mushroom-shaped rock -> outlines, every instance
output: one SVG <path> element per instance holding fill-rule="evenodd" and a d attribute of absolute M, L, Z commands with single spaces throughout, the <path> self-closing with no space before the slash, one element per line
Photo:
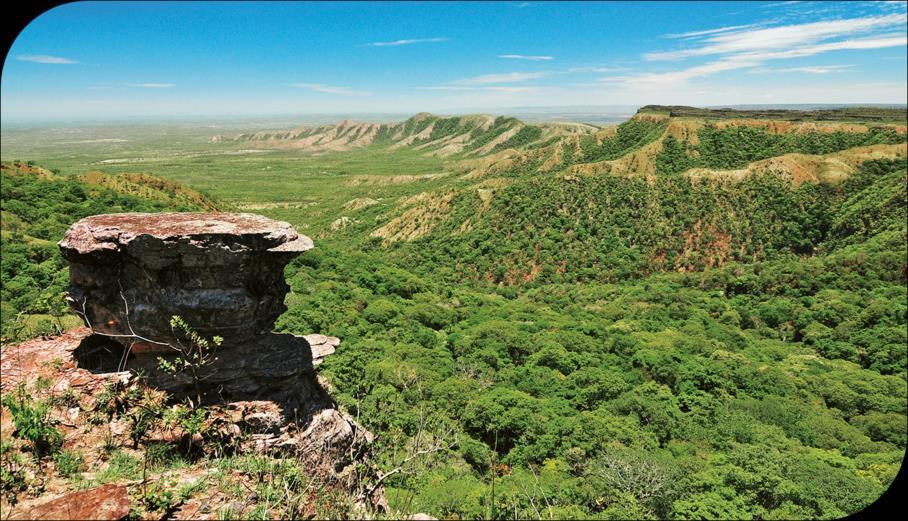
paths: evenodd
<path fill-rule="evenodd" d="M 222 336 L 227 346 L 251 340 L 269 332 L 278 316 L 285 311 L 284 298 L 289 288 L 284 279 L 283 267 L 295 257 L 314 246 L 310 239 L 297 233 L 290 224 L 253 214 L 235 213 L 126 213 L 90 216 L 73 224 L 59 244 L 64 257 L 70 262 L 70 304 L 96 332 L 129 340 L 134 351 L 166 351 L 176 339 L 170 327 L 171 316 L 178 315 L 202 336 Z"/>

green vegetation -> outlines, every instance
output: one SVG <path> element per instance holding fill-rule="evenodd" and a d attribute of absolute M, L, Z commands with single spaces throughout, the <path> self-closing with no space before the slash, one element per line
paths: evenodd
<path fill-rule="evenodd" d="M 451 117 L 436 120 L 432 130 L 428 138 L 421 140 L 414 141 L 415 144 L 434 141 L 443 137 L 465 133 L 473 130 L 475 123 L 469 121 L 462 125 L 463 121 L 461 117 Z"/>
<path fill-rule="evenodd" d="M 472 140 L 465 150 L 470 151 L 478 149 L 484 146 L 490 142 L 515 126 L 520 123 L 516 119 L 500 116 L 495 119 L 493 123 L 488 129 L 484 130 L 480 128 L 475 129 L 471 134 Z"/>
<path fill-rule="evenodd" d="M 549 178 L 530 178 L 500 192 L 480 223 L 460 234 L 456 210 L 448 225 L 413 243 L 359 255 L 323 247 L 291 265 L 292 304 L 279 323 L 291 332 L 323 331 L 344 338 L 344 347 L 324 364 L 340 400 L 375 432 L 415 436 L 427 410 L 438 423 L 456 425 L 462 436 L 451 458 L 393 482 L 395 496 L 418 509 L 449 516 L 533 517 L 540 515 L 627 517 L 838 517 L 858 510 L 878 497 L 895 476 L 902 458 L 906 402 L 905 161 L 870 161 L 842 186 L 802 185 L 796 189 L 772 175 L 750 178 L 736 184 L 695 184 L 684 178 L 662 179 L 653 186 L 635 179 L 594 177 L 568 181 Z M 665 483 L 652 497 L 634 483 Z"/>
<path fill-rule="evenodd" d="M 425 113 L 424 117 L 415 116 L 407 120 L 404 126 L 403 133 L 408 136 L 418 134 L 427 128 L 431 124 L 439 118 Z"/>
<path fill-rule="evenodd" d="M 655 140 L 664 132 L 666 121 L 658 122 L 641 119 L 632 119 L 618 126 L 616 133 L 614 137 L 604 139 L 601 143 L 597 143 L 593 136 L 586 136 L 581 142 L 582 155 L 573 162 L 585 163 L 616 159 L 631 151 Z"/>
<path fill-rule="evenodd" d="M 495 146 L 491 152 L 495 152 L 509 148 L 521 147 L 539 139 L 542 134 L 542 129 L 534 126 L 523 126 L 520 130 L 507 140 Z"/>
<path fill-rule="evenodd" d="M 897 134 L 892 128 L 872 128 L 866 133 L 845 132 L 841 131 L 829 132 L 807 132 L 792 134 L 775 134 L 759 128 L 744 126 L 729 126 L 723 129 L 712 126 L 706 126 L 699 131 L 700 143 L 698 147 L 700 161 L 692 163 L 696 166 L 724 169 L 737 168 L 758 160 L 794 152 L 809 154 L 823 154 L 840 151 L 856 147 L 877 144 L 892 144 L 904 142 L 904 134 Z"/>
<path fill-rule="evenodd" d="M 788 152 L 827 153 L 875 143 L 904 143 L 905 137 L 892 131 L 769 133 L 753 126 L 703 127 L 698 145 L 664 135 L 668 121 L 638 118 L 621 125 L 610 138 L 580 137 L 580 152 L 564 146 L 563 165 L 617 159 L 661 138 L 663 151 L 654 158 L 656 177 L 567 176 L 535 170 L 546 157 L 528 157 L 490 175 L 462 178 L 458 166 L 407 148 L 390 151 L 382 142 L 348 152 L 315 156 L 285 150 L 233 155 L 235 144 L 212 143 L 207 156 L 187 145 L 187 156 L 175 162 L 171 151 L 143 162 L 143 170 L 199 188 L 236 207 L 288 221 L 316 239 L 316 248 L 288 265 L 288 311 L 277 321 L 279 330 L 302 334 L 317 332 L 342 338 L 341 347 L 320 366 L 340 404 L 377 436 L 374 459 L 382 468 L 403 468 L 384 481 L 393 512 L 427 512 L 441 518 L 776 518 L 840 518 L 878 499 L 897 474 L 906 448 L 908 309 L 908 197 L 905 159 L 868 161 L 841 183 L 796 185 L 772 173 L 731 181 L 693 180 L 682 174 L 690 167 L 733 168 Z M 67 175 L 84 173 L 99 155 L 76 159 L 65 149 L 36 155 L 42 164 L 65 172 L 53 178 L 4 176 L 4 300 L 19 310 L 50 313 L 8 283 L 38 264 L 27 255 L 33 239 L 46 241 L 47 256 L 68 223 L 82 215 L 64 205 L 93 203 L 54 195 L 57 186 L 84 186 Z M 248 479 L 259 499 L 254 509 L 218 511 L 220 517 L 306 516 L 305 474 L 298 463 L 266 455 L 211 456 L 223 489 L 248 497 L 238 480 Z M 167 410 L 152 396 L 119 397 L 112 391 L 99 397 L 99 412 L 125 415 L 137 441 L 153 421 L 207 435 L 205 410 L 182 406 Z M 411 242 L 385 243 L 368 235 L 436 194 L 454 192 L 449 204 L 426 209 L 440 213 L 435 226 Z M 499 117 L 488 130 L 464 128 L 456 118 L 438 119 L 430 138 L 470 131 L 474 151 L 519 123 Z M 143 460 L 116 451 L 98 479 L 137 479 Z M 178 502 L 179 491 L 166 483 L 143 492 L 147 509 L 161 511 Z M 541 153 L 535 128 L 527 125 L 498 147 Z M 24 230 L 22 258 L 7 270 L 7 222 Z M 191 451 L 179 443 L 175 454 L 159 448 L 145 458 L 158 469 L 179 464 Z M 340 495 L 325 494 L 322 515 L 341 517 L 351 511 Z M 42 221 L 28 216 L 34 205 L 59 218 L 42 234 L 29 227 Z M 428 439 L 441 440 L 440 449 L 403 465 L 404 457 Z M 425 130 L 432 116 L 409 119 L 409 133 Z M 18 478 L 4 468 L 4 494 L 17 489 Z M 103 169 L 109 173 L 135 172 L 135 165 L 113 163 Z M 330 222 L 348 215 L 352 225 L 330 232 Z M 376 203 L 354 209 L 345 205 L 359 197 Z M 47 287 L 38 277 L 21 287 Z M 120 205 L 158 204 L 129 199 Z"/>
<path fill-rule="evenodd" d="M 869 122 L 874 121 L 904 123 L 908 114 L 904 108 L 857 107 L 812 110 L 778 109 L 745 110 L 739 109 L 710 109 L 682 106 L 670 106 L 648 105 L 639 109 L 638 113 L 649 114 L 656 114 L 675 117 L 714 119 L 747 119 L 801 121 L 846 121 Z"/>
<path fill-rule="evenodd" d="M 70 478 L 74 477 L 76 474 L 84 470 L 85 466 L 83 458 L 80 453 L 72 451 L 63 450 L 54 455 L 54 462 L 56 471 L 63 477 Z"/>
<path fill-rule="evenodd" d="M 688 151 L 685 143 L 677 140 L 669 134 L 662 142 L 662 149 L 657 156 L 655 166 L 657 174 L 664 176 L 671 176 L 679 174 L 695 166 L 697 162 Z"/>
<path fill-rule="evenodd" d="M 731 261 L 752 262 L 785 253 L 809 254 L 825 239 L 832 222 L 837 219 L 835 202 L 844 201 L 844 192 L 833 186 L 805 184 L 793 190 L 787 181 L 773 176 L 754 176 L 736 184 L 696 183 L 685 177 L 661 178 L 652 184 L 639 177 L 628 179 L 606 176 L 581 177 L 570 182 L 551 176 L 535 176 L 503 189 L 484 212 L 486 217 L 467 232 L 457 233 L 462 221 L 455 216 L 434 234 L 396 252 L 412 264 L 430 268 L 423 273 L 450 274 L 451 280 L 468 280 L 526 286 L 555 282 L 617 282 L 665 270 L 701 270 Z M 472 214 L 479 203 L 476 193 L 464 193 L 458 201 L 464 214 Z M 898 175 L 892 174 L 889 186 L 898 187 Z"/>
<path fill-rule="evenodd" d="M 2 207 L 2 230 L 0 240 L 2 247 L 0 305 L 2 309 L 2 337 L 12 339 L 26 336 L 37 331 L 62 330 L 61 318 L 66 306 L 61 296 L 68 284 L 67 268 L 56 244 L 74 221 L 83 217 L 100 213 L 179 211 L 203 210 L 215 206 L 196 193 L 192 203 L 185 200 L 180 186 L 148 176 L 103 176 L 104 184 L 95 184 L 18 164 L 2 163 L 0 203 Z M 20 313 L 48 315 L 48 325 L 34 324 L 31 328 L 28 321 L 18 320 Z M 160 190 L 158 194 L 172 193 L 168 201 L 161 196 L 152 197 L 133 195 L 141 187 Z M 59 327 L 53 328 L 55 320 Z"/>
<path fill-rule="evenodd" d="M 51 404 L 45 401 L 35 401 L 26 391 L 24 385 L 20 385 L 14 392 L 3 397 L 2 405 L 10 411 L 15 427 L 14 435 L 27 442 L 35 459 L 39 460 L 45 457 L 54 455 L 58 451 L 63 440 L 62 434 L 54 426 L 49 414 Z"/>
<path fill-rule="evenodd" d="M 188 376 L 195 390 L 195 402 L 189 405 L 200 404 L 202 397 L 200 386 L 201 372 L 214 361 L 217 348 L 221 345 L 223 338 L 219 336 L 213 336 L 210 340 L 201 336 L 187 324 L 183 318 L 175 315 L 171 317 L 170 324 L 171 329 L 177 337 L 177 344 L 169 346 L 176 352 L 171 356 L 158 358 L 158 364 L 160 369 L 172 375 L 184 374 Z"/>

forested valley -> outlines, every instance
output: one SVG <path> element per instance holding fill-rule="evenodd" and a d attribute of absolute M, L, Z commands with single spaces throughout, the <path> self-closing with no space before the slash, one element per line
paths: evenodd
<path fill-rule="evenodd" d="M 514 120 L 419 116 L 396 126 L 376 127 L 373 142 L 305 160 L 325 171 L 304 181 L 289 177 L 301 152 L 283 150 L 239 164 L 204 155 L 181 166 L 168 159 L 136 173 L 134 164 L 96 170 L 52 154 L 27 164 L 4 156 L 2 187 L 2 297 L 4 345 L 61 331 L 78 323 L 62 302 L 68 275 L 56 244 L 72 221 L 96 213 L 212 210 L 250 211 L 289 221 L 317 245 L 285 269 L 291 289 L 279 331 L 337 336 L 342 344 L 320 369 L 341 407 L 374 434 L 376 465 L 402 469 L 383 483 L 394 512 L 425 512 L 442 519 L 702 519 L 840 518 L 870 505 L 889 487 L 902 465 L 907 442 L 908 205 L 904 126 L 868 123 L 866 128 L 774 128 L 771 124 L 664 116 L 656 106 L 615 128 L 555 130 Z M 283 203 L 297 184 L 302 198 L 324 195 L 318 206 Z M 4 494 L 18 481 L 8 465 L 14 449 L 4 444 Z M 213 170 L 249 179 L 218 186 Z M 427 438 L 437 441 L 437 449 L 412 459 Z M 259 146 L 247 135 L 241 146 Z M 264 145 L 281 146 L 269 135 Z"/>

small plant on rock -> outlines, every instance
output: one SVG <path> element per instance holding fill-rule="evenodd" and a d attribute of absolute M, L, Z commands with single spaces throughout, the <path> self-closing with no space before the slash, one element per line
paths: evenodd
<path fill-rule="evenodd" d="M 150 486 L 143 487 L 142 501 L 146 509 L 150 511 L 162 510 L 166 511 L 174 506 L 177 501 L 174 495 L 173 487 L 176 483 L 166 480 L 163 476 Z"/>
<path fill-rule="evenodd" d="M 164 371 L 174 375 L 181 373 L 187 374 L 191 380 L 195 393 L 195 403 L 190 400 L 192 408 L 200 403 L 202 398 L 200 382 L 203 378 L 203 369 L 218 359 L 215 356 L 216 351 L 223 341 L 221 336 L 213 336 L 210 340 L 203 337 L 194 330 L 180 316 L 172 316 L 170 323 L 171 329 L 178 340 L 176 345 L 170 345 L 177 353 L 176 358 L 169 360 L 162 357 L 158 358 L 159 367 Z"/>
<path fill-rule="evenodd" d="M 84 461 L 82 456 L 79 452 L 63 450 L 54 455 L 53 460 L 54 460 L 56 472 L 61 476 L 68 478 L 72 477 L 83 470 L 84 466 Z"/>
<path fill-rule="evenodd" d="M 31 396 L 27 394 L 24 385 L 20 385 L 15 393 L 3 397 L 2 402 L 11 412 L 15 426 L 15 435 L 28 442 L 36 459 L 40 459 L 56 452 L 62 443 L 64 437 L 53 425 L 53 421 L 50 417 L 50 404 L 42 401 L 35 401 Z"/>
<path fill-rule="evenodd" d="M 12 444 L 0 441 L 0 475 L 0 490 L 6 498 L 10 505 L 15 505 L 17 501 L 17 497 L 18 493 L 26 491 L 28 488 L 23 462 L 20 454 L 15 449 Z"/>

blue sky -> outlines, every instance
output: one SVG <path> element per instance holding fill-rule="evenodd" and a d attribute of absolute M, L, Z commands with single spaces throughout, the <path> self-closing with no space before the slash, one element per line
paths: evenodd
<path fill-rule="evenodd" d="M 371 112 L 453 112 L 531 106 L 679 104 L 702 105 L 761 103 L 906 103 L 907 2 L 774 2 L 691 2 L 567 3 L 563 2 L 295 3 L 146 3 L 82 2 L 63 5 L 43 14 L 24 29 L 9 51 L 2 74 L 2 120 L 90 117 Z"/>

